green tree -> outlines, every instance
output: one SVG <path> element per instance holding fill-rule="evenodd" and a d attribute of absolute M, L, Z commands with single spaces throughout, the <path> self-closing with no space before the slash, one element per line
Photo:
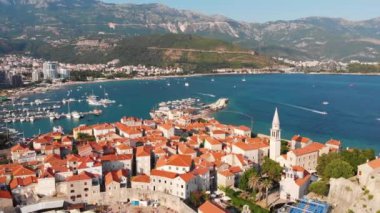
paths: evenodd
<path fill-rule="evenodd" d="M 265 189 L 265 195 L 266 203 L 266 207 L 268 207 L 268 202 L 269 190 L 272 188 L 273 184 L 272 180 L 268 179 L 264 179 L 262 182 L 263 186 Z"/>
<path fill-rule="evenodd" d="M 362 164 L 366 162 L 368 160 L 372 160 L 375 158 L 375 154 L 374 150 L 370 149 L 365 149 L 361 150 L 357 149 L 352 149 L 354 150 L 346 150 L 341 152 L 340 154 L 343 160 L 349 163 L 353 168 L 355 175 L 357 172 L 357 166 Z"/>
<path fill-rule="evenodd" d="M 260 182 L 259 183 L 260 177 L 254 174 L 255 175 L 251 175 L 249 178 L 248 183 L 248 188 L 252 190 L 254 195 L 256 195 L 257 188 L 259 188 Z"/>
<path fill-rule="evenodd" d="M 352 166 L 348 163 L 345 161 L 339 159 L 334 161 L 333 161 L 328 164 L 323 172 L 323 176 L 328 179 L 331 178 L 341 178 L 339 177 L 347 178 L 351 177 L 354 175 L 354 171 Z"/>
<path fill-rule="evenodd" d="M 318 158 L 317 166 L 316 169 L 318 174 L 323 177 L 323 174 L 326 167 L 329 163 L 336 160 L 341 159 L 341 158 L 340 154 L 336 153 L 330 153 L 328 154 L 324 154 Z"/>
<path fill-rule="evenodd" d="M 282 140 L 281 143 L 281 154 L 286 154 L 289 150 L 288 141 Z"/>
<path fill-rule="evenodd" d="M 257 173 L 253 168 L 246 170 L 242 175 L 239 181 L 238 187 L 243 190 L 246 191 L 250 189 L 249 184 L 250 177 L 251 178 L 254 174 L 256 177 Z"/>
<path fill-rule="evenodd" d="M 329 191 L 329 186 L 327 182 L 325 181 L 317 181 L 310 184 L 309 188 L 308 188 L 310 192 L 313 192 L 319 195 L 326 196 L 327 196 L 327 195 Z"/>
<path fill-rule="evenodd" d="M 261 173 L 267 175 L 270 180 L 277 182 L 281 179 L 281 174 L 283 169 L 280 165 L 280 164 L 275 161 L 274 161 L 267 157 L 266 158 L 265 156 L 264 161 L 261 167 Z"/>

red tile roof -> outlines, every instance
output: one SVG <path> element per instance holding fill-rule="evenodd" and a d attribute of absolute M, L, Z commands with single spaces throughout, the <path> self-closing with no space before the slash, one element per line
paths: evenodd
<path fill-rule="evenodd" d="M 139 175 L 132 177 L 131 181 L 134 182 L 139 182 L 150 183 L 150 177 L 146 175 Z"/>
<path fill-rule="evenodd" d="M 368 161 L 368 165 L 374 169 L 380 168 L 380 158 L 373 160 L 369 162 Z"/>
<path fill-rule="evenodd" d="M 178 174 L 171 172 L 159 170 L 154 169 L 152 170 L 151 171 L 151 176 L 157 176 L 164 177 L 172 179 L 176 178 Z"/>
<path fill-rule="evenodd" d="M 292 152 L 297 156 L 299 156 L 307 154 L 314 152 L 317 152 L 325 146 L 325 145 L 320 143 L 315 142 L 311 143 L 312 144 L 306 146 L 306 147 L 301 148 L 292 150 L 291 152 Z"/>
<path fill-rule="evenodd" d="M 292 140 L 295 141 L 303 143 L 308 143 L 310 140 L 310 138 L 299 136 L 301 135 L 296 135 L 292 137 Z"/>
<path fill-rule="evenodd" d="M 9 191 L 1 190 L 0 191 L 0 199 L 12 199 L 12 196 L 10 192 Z"/>
<path fill-rule="evenodd" d="M 225 213 L 226 211 L 222 209 L 222 208 L 215 204 L 207 200 L 206 202 L 201 205 L 201 206 L 197 209 L 203 213 Z"/>

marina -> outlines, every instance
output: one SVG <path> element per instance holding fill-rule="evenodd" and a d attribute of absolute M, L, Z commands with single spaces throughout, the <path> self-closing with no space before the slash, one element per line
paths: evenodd
<path fill-rule="evenodd" d="M 223 97 L 228 98 L 228 105 L 226 110 L 218 111 L 212 114 L 223 123 L 251 125 L 251 118 L 234 113 L 229 111 L 238 111 L 248 115 L 253 118 L 253 129 L 258 132 L 265 132 L 271 126 L 267 121 L 271 119 L 274 107 L 278 107 L 281 111 L 282 121 L 287 128 L 284 132 L 284 137 L 291 137 L 296 134 L 300 134 L 313 138 L 317 141 L 324 141 L 334 137 L 345 141 L 346 145 L 350 147 L 370 147 L 380 151 L 378 140 L 379 116 L 380 102 L 372 98 L 380 92 L 379 77 L 339 75 L 334 76 L 320 75 L 302 75 L 294 74 L 290 75 L 274 74 L 272 75 L 241 75 L 190 77 L 186 78 L 170 78 L 154 80 L 130 80 L 66 86 L 61 89 L 39 94 L 29 95 L 26 100 L 21 98 L 2 103 L 0 109 L 0 124 L 4 127 L 6 118 L 8 127 L 24 133 L 26 137 L 30 137 L 40 130 L 44 132 L 50 131 L 54 126 L 61 125 L 67 132 L 81 124 L 93 124 L 105 122 L 115 122 L 124 116 L 133 115 L 139 118 L 149 119 L 152 108 L 158 109 L 158 103 L 191 98 L 198 99 L 203 103 L 212 103 Z M 87 97 L 93 94 L 97 96 L 98 101 L 106 97 L 105 90 L 109 98 L 117 103 L 97 106 L 90 105 L 87 101 Z M 50 113 L 56 113 L 60 115 L 59 119 L 49 119 Z M 12 113 L 21 115 L 13 118 Z M 185 82 L 189 83 L 189 87 L 184 86 Z M 29 111 L 29 117 L 28 122 L 26 117 Z M 362 110 L 365 105 L 367 110 Z M 242 82 L 243 76 L 246 81 Z M 331 93 L 332 88 L 335 92 Z"/>

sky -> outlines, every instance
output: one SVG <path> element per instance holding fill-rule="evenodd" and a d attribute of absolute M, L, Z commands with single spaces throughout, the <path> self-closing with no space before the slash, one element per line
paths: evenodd
<path fill-rule="evenodd" d="M 380 17 L 380 0 L 102 0 L 106 2 L 117 3 L 132 3 L 136 4 L 153 3 L 161 3 L 177 9 L 187 9 L 203 13 L 209 15 L 213 15 L 217 14 L 226 16 L 240 21 L 253 22 L 263 22 L 281 20 L 290 20 L 312 16 L 335 17 L 343 18 L 351 20 L 362 20 Z"/>

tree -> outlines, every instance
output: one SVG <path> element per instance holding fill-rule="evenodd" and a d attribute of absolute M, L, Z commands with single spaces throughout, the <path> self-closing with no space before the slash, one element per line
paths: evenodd
<path fill-rule="evenodd" d="M 322 196 L 327 196 L 329 190 L 329 186 L 327 182 L 325 181 L 317 181 L 310 184 L 309 188 L 308 188 L 310 192 L 314 192 L 315 193 Z"/>
<path fill-rule="evenodd" d="M 340 154 L 336 153 L 330 153 L 328 154 L 324 154 L 318 158 L 317 166 L 316 169 L 318 174 L 323 177 L 323 174 L 326 167 L 329 163 L 336 160 L 341 159 L 341 158 Z"/>
<path fill-rule="evenodd" d="M 239 181 L 238 187 L 243 190 L 246 191 L 250 189 L 249 184 L 250 179 L 252 176 L 253 175 L 257 175 L 257 172 L 252 168 L 247 170 L 242 174 L 242 175 Z"/>
<path fill-rule="evenodd" d="M 352 166 L 348 163 L 347 162 L 340 159 L 339 159 L 329 163 L 326 167 L 323 172 L 323 176 L 328 179 L 331 178 L 341 178 L 339 177 L 347 178 L 351 177 L 354 175 L 354 171 Z"/>
<path fill-rule="evenodd" d="M 267 206 L 268 208 L 268 199 L 269 189 L 272 188 L 273 184 L 272 180 L 268 179 L 264 179 L 262 182 L 263 186 L 265 189 L 266 207 Z"/>
<path fill-rule="evenodd" d="M 265 157 L 264 160 L 264 162 L 261 167 L 261 173 L 267 175 L 270 180 L 277 182 L 281 179 L 281 174 L 283 169 L 280 165 L 280 164 L 275 161 L 274 161 L 267 157 Z"/>
<path fill-rule="evenodd" d="M 249 178 L 248 184 L 248 188 L 252 190 L 252 193 L 254 197 L 254 201 L 255 200 L 256 194 L 258 190 L 256 189 L 259 188 L 260 184 L 260 177 L 258 175 L 254 174 Z"/>
<path fill-rule="evenodd" d="M 281 154 L 286 154 L 289 150 L 288 141 L 282 140 L 281 143 Z"/>
<path fill-rule="evenodd" d="M 374 150 L 370 149 L 365 149 L 361 150 L 357 149 L 352 149 L 354 150 L 346 150 L 341 152 L 340 155 L 342 156 L 342 160 L 343 160 L 349 163 L 353 168 L 355 175 L 357 171 L 357 166 L 362 164 L 366 162 L 368 160 L 372 160 L 375 158 L 375 154 Z"/>

